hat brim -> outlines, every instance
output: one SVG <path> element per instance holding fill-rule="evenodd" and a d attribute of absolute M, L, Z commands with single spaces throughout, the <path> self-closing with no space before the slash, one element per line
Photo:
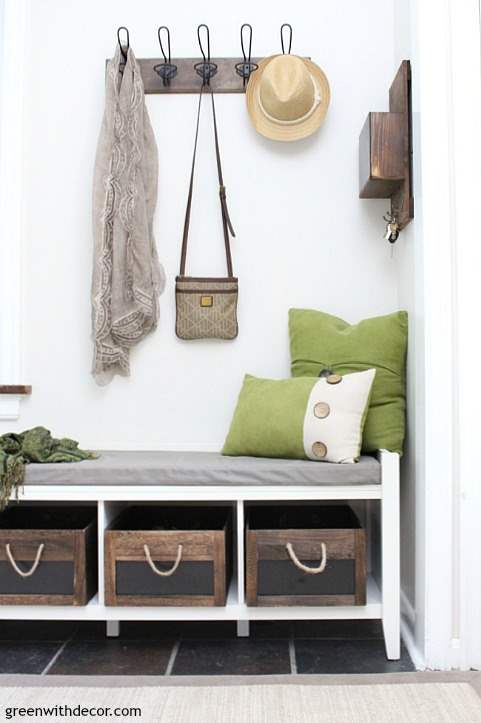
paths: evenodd
<path fill-rule="evenodd" d="M 302 139 L 311 135 L 322 125 L 327 112 L 330 100 L 330 87 L 326 76 L 320 67 L 308 59 L 301 58 L 312 77 L 320 95 L 320 102 L 311 114 L 298 122 L 284 123 L 266 116 L 259 104 L 259 98 L 258 91 L 263 72 L 271 60 L 278 56 L 271 56 L 260 61 L 259 66 L 250 76 L 246 91 L 246 100 L 248 112 L 255 129 L 261 134 L 269 139 L 288 142 Z"/>

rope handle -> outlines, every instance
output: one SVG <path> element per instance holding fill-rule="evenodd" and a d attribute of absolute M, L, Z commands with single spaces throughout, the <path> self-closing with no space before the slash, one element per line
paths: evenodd
<path fill-rule="evenodd" d="M 287 551 L 291 560 L 297 568 L 304 572 L 308 574 L 320 574 L 325 570 L 327 562 L 327 549 L 325 543 L 321 541 L 321 549 L 322 555 L 320 565 L 317 567 L 310 567 L 305 565 L 300 561 L 295 552 L 291 543 L 289 541 L 286 545 Z"/>
<path fill-rule="evenodd" d="M 7 557 L 12 567 L 17 574 L 23 578 L 27 578 L 33 575 L 36 571 L 40 563 L 41 557 L 45 547 L 44 543 L 41 543 L 38 548 L 35 559 L 29 571 L 24 571 L 19 568 L 14 558 L 11 550 L 10 543 L 7 543 L 5 547 Z"/>
<path fill-rule="evenodd" d="M 157 568 L 152 558 L 148 545 L 145 543 L 143 547 L 146 559 L 150 567 L 155 574 L 162 577 L 168 577 L 174 574 L 180 564 L 182 557 L 183 546 L 179 543 L 178 547 L 176 560 L 170 570 L 163 571 Z"/>

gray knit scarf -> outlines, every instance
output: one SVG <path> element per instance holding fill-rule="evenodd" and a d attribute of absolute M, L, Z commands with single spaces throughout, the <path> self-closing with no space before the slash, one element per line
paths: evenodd
<path fill-rule="evenodd" d="M 130 372 L 129 357 L 130 349 L 157 327 L 159 313 L 158 298 L 165 286 L 165 274 L 159 262 L 153 232 L 153 218 L 157 197 L 158 153 L 154 135 L 145 105 L 143 85 L 139 66 L 131 49 L 127 50 L 127 61 L 121 73 L 121 49 L 117 48 L 114 58 L 108 62 L 106 82 L 106 105 L 99 139 L 95 164 L 93 198 L 94 254 L 92 288 L 92 321 L 94 348 L 93 375 L 99 385 L 108 384 L 116 374 L 127 376 Z"/>

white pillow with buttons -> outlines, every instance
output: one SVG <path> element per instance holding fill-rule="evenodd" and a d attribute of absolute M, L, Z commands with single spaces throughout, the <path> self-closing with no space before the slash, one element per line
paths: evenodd
<path fill-rule="evenodd" d="M 354 463 L 359 459 L 362 441 L 363 424 L 372 386 L 376 372 L 374 368 L 365 371 L 343 375 L 333 374 L 319 379 L 312 388 L 306 410 L 303 428 L 303 443 L 306 456 L 312 460 L 339 463 Z"/>

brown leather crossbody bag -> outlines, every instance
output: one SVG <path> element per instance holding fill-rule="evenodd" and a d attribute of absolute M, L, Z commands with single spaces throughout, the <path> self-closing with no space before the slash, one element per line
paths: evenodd
<path fill-rule="evenodd" d="M 201 88 L 199 99 L 194 149 L 183 235 L 180 272 L 176 279 L 176 334 L 179 338 L 187 340 L 210 338 L 229 340 L 236 338 L 238 334 L 237 309 L 238 291 L 238 281 L 233 272 L 229 233 L 235 236 L 229 216 L 226 201 L 226 191 L 223 181 L 214 98 L 211 88 L 207 85 Z M 211 93 L 211 100 L 219 186 L 219 192 L 227 266 L 227 277 L 193 277 L 185 275 L 187 251 L 195 167 L 202 99 L 205 88 Z"/>

